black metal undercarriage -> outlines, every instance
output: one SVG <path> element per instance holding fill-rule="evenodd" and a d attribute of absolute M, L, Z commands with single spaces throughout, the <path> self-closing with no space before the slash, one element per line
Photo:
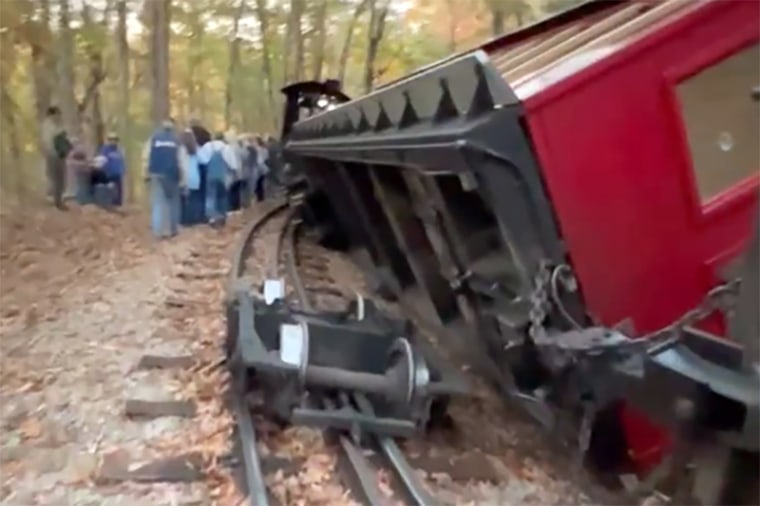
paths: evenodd
<path fill-rule="evenodd" d="M 704 505 L 737 500 L 735 480 L 748 480 L 757 489 L 758 415 L 757 230 L 753 250 L 748 259 L 737 310 L 732 319 L 732 342 L 691 328 L 675 329 L 655 341 L 630 339 L 624 330 L 593 327 L 571 272 L 572 259 L 564 247 L 529 139 L 522 124 L 521 103 L 480 51 L 449 61 L 363 97 L 298 122 L 289 129 L 285 156 L 308 180 L 306 203 L 309 219 L 353 253 L 381 294 L 397 299 L 416 323 L 433 329 L 446 347 L 461 350 L 470 362 L 550 431 L 578 438 L 577 445 L 598 467 L 623 473 L 627 467 L 625 445 L 613 412 L 621 398 L 636 405 L 654 420 L 672 429 L 676 439 L 668 473 L 682 472 L 696 462 L 696 487 L 687 487 Z M 700 465 L 701 454 L 720 453 L 721 464 Z M 738 479 L 736 465 L 746 470 Z M 699 473 L 720 476 L 714 480 Z"/>
<path fill-rule="evenodd" d="M 450 396 L 467 394 L 470 388 L 458 372 L 450 367 L 424 343 L 416 340 L 407 322 L 390 319 L 375 309 L 371 302 L 360 299 L 359 304 L 344 312 L 326 312 L 295 310 L 282 299 L 266 300 L 262 297 L 254 297 L 246 290 L 238 293 L 235 307 L 237 328 L 233 332 L 236 337 L 240 364 L 255 374 L 255 382 L 263 393 L 267 413 L 282 422 L 350 431 L 358 439 L 369 434 L 394 437 L 411 437 L 425 430 L 435 414 L 442 413 L 440 403 L 445 404 Z M 367 405 L 337 407 L 323 404 L 326 394 L 337 391 L 362 399 Z"/>

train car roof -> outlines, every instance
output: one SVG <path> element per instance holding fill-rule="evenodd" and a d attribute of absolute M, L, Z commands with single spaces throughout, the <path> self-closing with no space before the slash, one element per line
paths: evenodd
<path fill-rule="evenodd" d="M 677 21 L 692 12 L 718 0 L 663 0 L 656 2 L 649 0 L 630 1 L 589 17 L 576 20 L 559 29 L 545 35 L 538 35 L 502 50 L 496 50 L 489 53 L 489 58 L 499 73 L 515 92 L 518 99 L 525 100 L 574 75 L 591 65 L 621 51 L 640 39 Z"/>
<path fill-rule="evenodd" d="M 410 73 L 377 87 L 378 90 L 425 72 L 430 69 L 451 61 L 478 50 L 482 50 L 489 54 L 515 45 L 532 37 L 547 33 L 577 21 L 610 9 L 625 3 L 629 3 L 632 0 L 588 0 L 579 4 L 544 17 L 530 24 L 518 28 L 505 34 L 494 37 L 473 47 L 454 53 L 444 58 L 418 68 Z"/>
<path fill-rule="evenodd" d="M 574 74 L 594 63 L 627 46 L 633 41 L 714 0 L 591 0 L 544 18 L 532 24 L 487 41 L 474 48 L 455 54 L 419 69 L 399 79 L 381 86 L 379 90 L 395 85 L 468 54 L 483 50 L 499 73 L 515 92 L 518 98 L 525 99 Z"/>

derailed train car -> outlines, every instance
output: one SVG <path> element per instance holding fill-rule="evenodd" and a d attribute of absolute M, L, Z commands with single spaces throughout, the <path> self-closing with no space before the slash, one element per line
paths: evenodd
<path fill-rule="evenodd" d="M 360 98 L 294 124 L 285 151 L 307 176 L 311 190 L 329 200 L 331 224 L 344 234 L 379 286 L 393 293 L 416 319 L 434 326 L 451 346 L 461 345 L 477 357 L 479 369 L 550 430 L 578 434 L 580 449 L 605 469 L 648 476 L 664 461 L 697 462 L 707 446 L 721 455 L 724 463 L 698 467 L 695 494 L 705 503 L 732 501 L 729 472 L 716 481 L 698 475 L 706 469 L 743 465 L 757 490 L 758 408 L 757 252 L 743 255 L 757 233 L 759 106 L 752 96 L 760 74 L 760 2 L 669 0 L 665 1 L 592 1 L 423 69 Z M 705 433 L 721 445 L 701 445 Z"/>

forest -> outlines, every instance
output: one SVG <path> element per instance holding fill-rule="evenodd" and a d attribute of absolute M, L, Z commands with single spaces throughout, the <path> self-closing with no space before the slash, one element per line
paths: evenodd
<path fill-rule="evenodd" d="M 285 84 L 304 79 L 338 78 L 350 96 L 357 96 L 435 60 L 531 22 L 558 9 L 566 8 L 580 0 L 0 0 L 0 200 L 5 206 L 43 198 L 44 178 L 39 152 L 39 127 L 46 108 L 55 104 L 61 109 L 66 130 L 94 150 L 109 131 L 118 133 L 128 161 L 128 199 L 141 201 L 142 169 L 137 167 L 139 147 L 159 119 L 171 115 L 180 125 L 195 117 L 212 130 L 277 134 L 281 112 L 280 88 Z"/>

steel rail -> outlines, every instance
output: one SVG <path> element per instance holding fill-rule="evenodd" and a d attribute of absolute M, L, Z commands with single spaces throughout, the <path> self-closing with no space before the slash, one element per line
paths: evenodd
<path fill-rule="evenodd" d="M 412 504 L 418 506 L 433 506 L 437 503 L 423 486 L 393 438 L 373 436 L 373 438 L 395 476 L 403 487 L 403 498 L 406 504 Z M 349 465 L 353 480 L 359 489 L 353 492 L 360 494 L 358 498 L 365 504 L 381 506 L 388 503 L 377 482 L 372 465 L 359 447 L 345 434 L 337 433 L 338 441 Z M 297 298 L 303 310 L 311 312 L 315 310 L 309 301 L 308 294 L 298 269 L 297 244 L 301 223 L 293 219 L 292 214 L 281 236 L 282 240 L 279 244 L 278 259 L 284 252 L 286 256 L 284 264 L 285 272 L 292 283 Z M 362 413 L 374 415 L 370 402 L 363 395 L 358 394 L 353 397 Z M 335 407 L 331 400 L 325 398 L 320 401 L 327 408 Z"/>
<path fill-rule="evenodd" d="M 233 253 L 232 266 L 228 281 L 228 290 L 227 294 L 228 300 L 234 300 L 235 296 L 234 292 L 238 280 L 243 276 L 245 269 L 245 263 L 252 251 L 252 239 L 263 227 L 267 223 L 274 217 L 288 208 L 288 203 L 280 203 L 249 224 L 244 230 L 242 239 L 237 245 Z"/>
<path fill-rule="evenodd" d="M 352 483 L 345 484 L 364 504 L 375 506 L 384 506 L 386 502 L 373 471 L 373 467 L 360 448 L 344 434 L 333 432 L 337 437 L 338 441 L 345 458 Z M 292 283 L 297 300 L 304 311 L 313 311 L 313 307 L 310 302 L 298 268 L 298 259 L 296 253 L 296 245 L 298 238 L 298 228 L 300 224 L 293 220 L 295 214 L 291 214 L 281 234 L 276 257 L 282 261 L 284 272 Z M 319 401 L 327 409 L 335 407 L 329 399 L 324 398 Z"/>
<path fill-rule="evenodd" d="M 235 370 L 236 360 L 230 360 L 230 366 L 233 377 L 231 408 L 237 424 L 244 469 L 243 474 L 248 492 L 247 503 L 253 506 L 269 506 L 270 502 L 268 493 L 257 448 L 257 441 L 254 423 L 245 399 L 245 370 Z M 253 241 L 255 236 L 275 217 L 288 208 L 285 202 L 275 206 L 260 216 L 244 229 L 241 239 L 234 251 L 232 265 L 228 282 L 226 297 L 227 304 L 233 304 L 236 296 L 235 290 L 239 289 L 239 280 L 244 276 L 247 258 L 253 253 Z"/>

